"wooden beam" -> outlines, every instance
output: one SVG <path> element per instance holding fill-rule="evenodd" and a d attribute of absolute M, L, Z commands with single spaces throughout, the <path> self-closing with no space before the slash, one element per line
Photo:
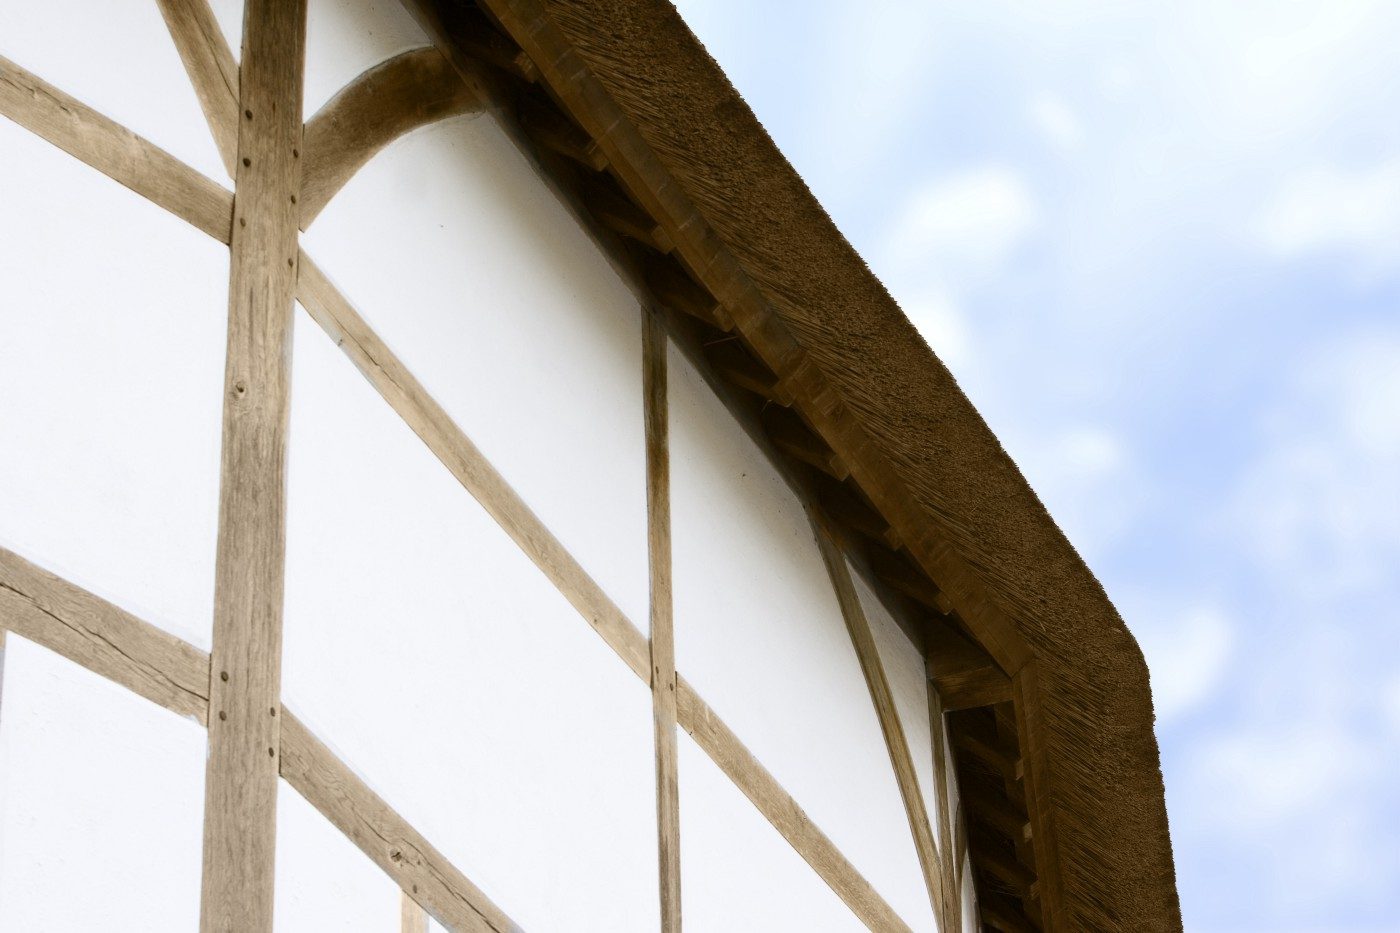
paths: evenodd
<path fill-rule="evenodd" d="M 524 97 L 519 103 L 516 113 L 517 120 L 527 135 L 543 146 L 573 160 L 591 171 L 603 171 L 608 162 L 591 138 L 585 133 L 563 113 L 541 92 Z"/>
<path fill-rule="evenodd" d="M 785 453 L 820 470 L 837 481 L 844 481 L 850 474 L 840 458 L 791 410 L 780 406 L 770 406 L 762 412 L 761 419 L 765 432 L 776 447 Z"/>
<path fill-rule="evenodd" d="M 1017 804 L 993 791 L 983 781 L 969 780 L 961 783 L 961 793 L 965 817 L 984 823 L 1015 841 L 1019 839 L 1029 839 L 1033 837 L 1033 828 L 1028 816 Z"/>
<path fill-rule="evenodd" d="M 221 157 L 230 177 L 236 174 L 238 94 L 238 67 L 207 0 L 156 0 L 159 6 L 183 63 L 188 73 Z"/>
<path fill-rule="evenodd" d="M 1014 749 L 1006 747 L 1004 743 L 994 737 L 982 734 L 967 727 L 956 729 L 952 736 L 954 747 L 998 771 L 1008 780 L 1019 781 L 1024 777 L 1023 761 Z"/>
<path fill-rule="evenodd" d="M 481 103 L 435 46 L 406 51 L 367 70 L 340 90 L 305 126 L 305 166 L 299 207 L 301 228 L 306 229 L 341 187 L 372 157 L 400 135 L 427 124 L 481 109 Z"/>
<path fill-rule="evenodd" d="M 721 331 L 730 331 L 734 325 L 719 303 L 691 278 L 674 260 L 655 258 L 641 263 L 643 281 L 659 303 L 673 310 L 685 313 Z"/>
<path fill-rule="evenodd" d="M 926 666 L 932 683 L 939 692 L 945 711 L 956 711 L 1006 702 L 1012 699 L 1012 681 L 987 653 L 948 624 L 933 624 L 928 625 Z"/>
<path fill-rule="evenodd" d="M 785 407 L 791 403 L 791 397 L 782 386 L 779 378 L 743 348 L 742 344 L 736 337 L 719 341 L 704 348 L 706 358 L 711 367 L 730 383 Z"/>
<path fill-rule="evenodd" d="M 825 525 L 826 517 L 814 512 L 812 522 L 815 539 L 830 579 L 875 709 L 902 799 L 934 917 L 942 917 L 945 911 L 943 879 L 938 852 L 926 806 L 906 737 L 879 653 L 878 647 L 861 604 L 844 554 L 837 546 Z"/>
<path fill-rule="evenodd" d="M 209 711 L 210 657 L 197 648 L 0 547 L 0 630 L 8 629 L 179 714 L 206 724 Z M 281 776 L 433 916 L 452 929 L 510 932 L 519 928 L 472 883 L 312 735 L 289 710 L 281 707 Z"/>
<path fill-rule="evenodd" d="M 300 189 L 306 0 L 248 0 L 245 9 L 238 141 L 230 267 L 228 350 L 226 364 L 210 700 L 218 715 L 210 720 L 206 778 L 201 933 L 272 931 L 278 762 L 282 603 L 284 580 L 286 435 L 289 415 L 292 314 L 298 229 L 296 199 Z"/>
<path fill-rule="evenodd" d="M 428 915 L 418 903 L 406 892 L 401 892 L 401 933 L 428 933 Z"/>
<path fill-rule="evenodd" d="M 658 314 L 648 309 L 643 310 L 643 387 L 645 418 L 650 586 L 650 645 L 653 709 L 662 933 L 678 933 L 681 929 L 681 892 L 677 744 L 676 678 L 673 625 L 667 383 L 667 339 Z"/>
<path fill-rule="evenodd" d="M 1032 900 L 1038 896 L 1037 878 L 1034 872 L 1019 861 L 1013 853 L 1005 851 L 985 829 L 974 828 L 969 831 L 969 852 L 973 863 L 977 868 L 1002 881 L 1025 900 Z"/>
<path fill-rule="evenodd" d="M 857 531 L 883 548 L 899 548 L 898 536 L 880 514 L 864 502 L 850 486 L 849 482 L 839 483 L 814 474 L 810 493 L 822 511 L 839 524 Z"/>
<path fill-rule="evenodd" d="M 946 721 L 940 698 L 935 690 L 928 688 L 927 693 L 935 785 L 937 789 L 937 815 L 943 847 L 940 862 L 945 894 L 941 930 L 959 932 L 962 928 L 962 902 L 959 877 L 957 869 L 961 853 L 956 849 L 951 800 L 948 790 L 951 765 L 946 738 Z"/>
<path fill-rule="evenodd" d="M 947 614 L 952 607 L 946 596 L 920 568 L 906 557 L 904 553 L 883 548 L 870 548 L 867 556 L 872 572 L 892 588 L 936 613 Z"/>
<path fill-rule="evenodd" d="M 0 57 L 0 113 L 123 185 L 182 218 L 204 232 L 225 243 L 229 242 L 232 199 L 225 189 L 141 137 L 105 117 L 4 57 Z"/>

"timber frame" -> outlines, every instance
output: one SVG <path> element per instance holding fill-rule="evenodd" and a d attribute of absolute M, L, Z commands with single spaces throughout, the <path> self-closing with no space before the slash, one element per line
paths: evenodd
<path fill-rule="evenodd" d="M 685 729 L 865 924 L 881 931 L 908 927 L 676 671 L 671 629 L 665 358 L 670 342 L 690 359 L 804 502 L 879 718 L 939 927 L 959 930 L 964 866 L 947 857 L 954 840 L 966 838 L 983 927 L 1007 931 L 1065 929 L 1053 809 L 1042 800 L 1048 777 L 1035 654 L 973 568 L 921 515 L 900 479 L 876 456 L 856 414 L 841 402 L 795 338 L 536 0 L 403 0 L 435 42 L 371 68 L 302 125 L 300 76 L 305 4 L 248 0 L 241 66 L 224 43 L 205 0 L 158 0 L 235 187 L 233 193 L 9 61 L 0 57 L 0 112 L 232 248 L 230 332 L 213 658 L 11 553 L 0 549 L 0 639 L 7 628 L 210 728 L 202 929 L 270 930 L 276 775 L 282 776 L 397 882 L 404 892 L 403 930 L 423 930 L 428 913 L 452 930 L 517 930 L 497 906 L 372 792 L 281 704 L 278 678 L 289 329 L 293 295 L 425 443 L 653 693 L 662 929 L 681 929 L 675 726 Z M 361 165 L 416 125 L 482 109 L 498 120 L 590 231 L 642 300 L 652 635 L 643 635 L 570 555 L 299 246 L 296 239 Z M 850 576 L 854 566 L 926 656 L 940 806 L 929 814 L 873 640 Z M 944 735 L 956 761 L 954 776 L 944 773 Z M 960 804 L 952 810 L 944 788 L 955 780 Z"/>

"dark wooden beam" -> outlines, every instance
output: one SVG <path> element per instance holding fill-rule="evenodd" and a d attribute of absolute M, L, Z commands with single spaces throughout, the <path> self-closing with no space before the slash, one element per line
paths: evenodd
<path fill-rule="evenodd" d="M 715 371 L 732 384 L 783 406 L 791 404 L 791 398 L 776 375 L 749 353 L 736 337 L 716 342 L 704 348 L 705 357 Z"/>
<path fill-rule="evenodd" d="M 691 278 L 675 260 L 656 258 L 641 263 L 643 281 L 658 302 L 672 310 L 682 312 L 723 332 L 732 331 L 733 323 L 717 300 Z"/>
<path fill-rule="evenodd" d="M 1032 828 L 1028 816 L 1015 804 L 997 791 L 993 791 L 984 781 L 971 779 L 960 769 L 960 788 L 965 814 L 972 820 L 979 821 L 1012 839 L 1029 839 L 1032 835 Z"/>
<path fill-rule="evenodd" d="M 793 457 L 820 470 L 838 481 L 845 480 L 849 475 L 849 471 L 839 457 L 791 410 L 778 406 L 770 406 L 761 416 L 764 429 L 769 438 L 779 449 Z"/>
<path fill-rule="evenodd" d="M 541 145 L 567 157 L 593 171 L 602 171 L 607 165 L 607 158 L 592 139 L 542 93 L 522 94 L 517 107 L 517 119 L 524 132 Z"/>
<path fill-rule="evenodd" d="M 1012 700 L 1012 682 L 986 651 L 948 624 L 930 624 L 926 643 L 927 653 L 926 662 L 931 681 L 943 700 L 946 711 L 955 711 L 993 705 Z"/>
<path fill-rule="evenodd" d="M 850 482 L 838 483 L 823 477 L 813 477 L 813 493 L 824 512 L 837 522 L 867 537 L 880 549 L 898 547 L 898 537 L 886 520 L 857 493 Z"/>
<path fill-rule="evenodd" d="M 898 591 L 935 612 L 946 615 L 952 608 L 946 596 L 919 568 L 900 552 L 892 552 L 887 549 L 872 548 L 868 556 L 871 569 L 880 579 Z"/>

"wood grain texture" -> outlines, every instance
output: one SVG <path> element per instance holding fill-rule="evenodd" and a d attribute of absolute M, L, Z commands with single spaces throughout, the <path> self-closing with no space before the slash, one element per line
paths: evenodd
<path fill-rule="evenodd" d="M 195 227 L 225 243 L 229 242 L 232 199 L 225 189 L 161 149 L 66 94 L 6 58 L 0 56 L 0 113 L 128 188 L 191 223 Z"/>
<path fill-rule="evenodd" d="M 329 100 L 305 126 L 306 161 L 302 185 L 300 224 L 304 230 L 358 169 L 393 140 L 417 127 L 482 108 L 478 99 L 435 46 L 407 51 L 368 69 Z"/>
<path fill-rule="evenodd" d="M 667 338 L 659 315 L 647 308 L 643 312 L 643 386 L 646 453 L 650 590 L 650 637 L 661 908 L 662 933 L 678 933 L 682 928 L 675 649 L 674 645 L 668 423 Z"/>
<path fill-rule="evenodd" d="M 195 91 L 221 157 L 230 176 L 234 178 L 236 167 L 238 96 L 238 67 L 207 0 L 156 0 Z"/>
<path fill-rule="evenodd" d="M 401 933 L 428 933 L 428 915 L 407 892 L 401 892 Z"/>
<path fill-rule="evenodd" d="M 204 721 L 207 712 L 208 662 L 204 653 L 177 638 L 80 589 L 6 549 L 0 548 L 0 626 L 63 656 L 176 713 Z"/>
<path fill-rule="evenodd" d="M 210 663 L 207 653 L 0 547 L 0 630 L 8 629 L 175 712 L 206 722 L 209 707 Z M 452 930 L 514 932 L 518 926 L 297 720 L 290 710 L 278 707 L 282 722 L 280 767 L 283 778 L 433 916 Z"/>
<path fill-rule="evenodd" d="M 206 771 L 201 933 L 272 931 L 278 763 L 281 641 L 285 541 L 286 439 L 289 418 L 292 315 L 298 230 L 296 202 L 300 180 L 301 112 L 307 0 L 248 0 L 245 9 L 231 257 L 210 695 L 209 750 Z"/>
<path fill-rule="evenodd" d="M 395 881 L 409 895 L 449 930 L 510 932 L 520 930 L 504 912 L 367 786 L 289 711 L 283 711 L 281 776 Z"/>
<path fill-rule="evenodd" d="M 926 806 L 906 736 L 873 634 L 856 590 L 845 556 L 823 524 L 825 517 L 813 512 L 814 536 L 830 579 L 874 706 L 904 806 L 934 917 L 941 918 L 945 913 L 944 877 Z"/>
<path fill-rule="evenodd" d="M 439 405 L 309 258 L 302 254 L 298 297 L 306 309 L 390 405 L 593 627 L 637 676 L 650 683 L 650 652 L 646 638 L 555 537 Z"/>
<path fill-rule="evenodd" d="M 949 750 L 946 735 L 946 723 L 940 698 L 935 690 L 930 687 L 927 691 L 935 785 L 937 789 L 937 816 L 943 848 L 940 854 L 940 867 L 945 895 L 941 929 L 948 931 L 960 931 L 962 927 L 962 901 L 957 866 L 962 854 L 954 846 L 953 819 L 950 796 L 947 790 L 951 763 L 948 758 Z"/>

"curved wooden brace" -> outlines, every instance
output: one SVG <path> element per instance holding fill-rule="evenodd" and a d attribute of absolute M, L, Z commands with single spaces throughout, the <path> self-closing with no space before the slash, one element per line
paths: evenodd
<path fill-rule="evenodd" d="M 424 47 L 397 55 L 365 71 L 336 94 L 306 123 L 303 143 L 305 154 L 300 202 L 300 228 L 306 229 L 341 187 L 379 151 L 399 136 L 423 125 L 481 109 L 481 103 L 435 47 Z"/>

